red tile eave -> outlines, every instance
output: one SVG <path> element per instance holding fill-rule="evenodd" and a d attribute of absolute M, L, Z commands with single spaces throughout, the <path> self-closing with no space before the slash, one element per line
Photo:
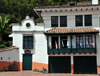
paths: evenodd
<path fill-rule="evenodd" d="M 48 30 L 45 32 L 43 33 L 48 34 L 52 34 L 57 33 L 55 34 L 59 33 L 58 34 L 64 33 L 68 34 L 66 33 L 98 33 L 99 31 L 91 27 L 87 27 L 89 28 L 56 28 L 58 29 L 55 28 Z"/>

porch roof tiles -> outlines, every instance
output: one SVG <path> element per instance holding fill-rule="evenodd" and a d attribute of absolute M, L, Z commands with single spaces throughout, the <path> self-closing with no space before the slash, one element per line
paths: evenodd
<path fill-rule="evenodd" d="M 44 31 L 44 34 L 65 34 L 70 33 L 68 34 L 72 33 L 70 34 L 75 33 L 96 33 L 100 32 L 96 29 L 91 27 L 73 27 L 75 28 L 70 27 L 68 28 L 53 28 L 49 30 L 48 29 L 45 33 Z"/>

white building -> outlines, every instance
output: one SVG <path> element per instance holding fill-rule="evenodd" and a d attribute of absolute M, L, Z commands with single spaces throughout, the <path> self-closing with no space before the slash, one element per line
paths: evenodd
<path fill-rule="evenodd" d="M 100 6 L 98 2 L 98 0 L 93 0 L 91 4 L 90 2 L 84 3 L 79 3 L 69 2 L 68 4 L 60 6 L 48 6 L 38 7 L 34 8 L 34 10 L 37 14 L 43 21 L 45 23 L 37 23 L 36 26 L 33 20 L 33 19 L 28 16 L 22 21 L 21 25 L 18 23 L 13 23 L 12 33 L 9 37 L 13 37 L 13 46 L 15 46 L 19 48 L 18 51 L 18 55 L 16 53 L 15 57 L 17 56 L 20 58 L 14 60 L 18 62 L 19 67 L 18 65 L 19 70 L 31 70 L 35 68 L 39 69 L 43 69 L 41 68 L 44 67 L 48 70 L 49 73 L 63 73 L 82 74 L 99 74 L 100 70 L 100 50 L 99 43 L 100 45 L 100 37 L 99 33 L 100 27 Z M 4 60 L 4 61 L 11 62 L 11 61 Z"/>

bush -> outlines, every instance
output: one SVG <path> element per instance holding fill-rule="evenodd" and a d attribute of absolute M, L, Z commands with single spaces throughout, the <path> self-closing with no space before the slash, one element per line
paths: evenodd
<path fill-rule="evenodd" d="M 0 47 L 1 48 L 5 48 L 8 47 L 4 44 L 1 44 Z"/>
<path fill-rule="evenodd" d="M 43 23 L 41 19 L 39 18 L 35 20 L 35 23 Z"/>
<path fill-rule="evenodd" d="M 12 41 L 9 41 L 5 42 L 5 44 L 7 47 L 12 46 Z"/>

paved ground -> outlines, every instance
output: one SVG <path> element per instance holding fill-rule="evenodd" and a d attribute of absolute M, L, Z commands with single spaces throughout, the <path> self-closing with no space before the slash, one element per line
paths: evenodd
<path fill-rule="evenodd" d="M 20 71 L 16 72 L 0 72 L 0 76 L 99 76 L 95 74 L 89 75 L 91 74 L 84 74 L 86 75 L 83 74 L 79 74 L 81 75 L 77 74 L 69 74 L 65 73 L 61 74 L 60 73 L 54 74 L 45 74 L 37 72 L 29 71 Z"/>

